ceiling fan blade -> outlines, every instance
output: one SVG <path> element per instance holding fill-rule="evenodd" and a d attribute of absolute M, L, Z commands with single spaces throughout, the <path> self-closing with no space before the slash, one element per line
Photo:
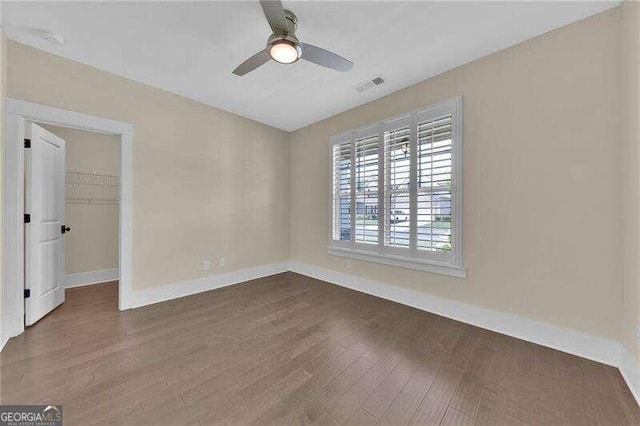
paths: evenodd
<path fill-rule="evenodd" d="M 257 53 L 245 61 L 236 68 L 233 72 L 234 75 L 242 76 L 250 72 L 263 65 L 271 59 L 269 54 L 266 49 Z"/>
<path fill-rule="evenodd" d="M 280 0 L 259 0 L 266 18 L 273 32 L 277 34 L 283 34 L 289 31 L 287 20 L 285 16 L 284 9 Z"/>
<path fill-rule="evenodd" d="M 302 50 L 301 58 L 321 66 L 335 70 L 345 72 L 350 70 L 353 66 L 352 62 L 336 54 L 316 46 L 304 43 L 300 43 Z"/>

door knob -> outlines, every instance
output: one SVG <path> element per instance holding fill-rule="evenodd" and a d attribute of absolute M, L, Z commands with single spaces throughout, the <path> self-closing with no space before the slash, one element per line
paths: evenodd
<path fill-rule="evenodd" d="M 72 229 L 70 227 L 63 225 L 61 227 L 61 233 L 64 234 L 67 232 L 68 232 Z"/>

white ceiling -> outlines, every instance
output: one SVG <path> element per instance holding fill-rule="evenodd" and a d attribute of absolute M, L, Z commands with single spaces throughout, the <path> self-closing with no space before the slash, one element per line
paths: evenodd
<path fill-rule="evenodd" d="M 325 69 L 304 61 L 289 66 L 271 62 L 244 77 L 234 76 L 231 71 L 248 57 L 263 48 L 270 31 L 258 1 L 210 2 L 2 2 L 2 26 L 10 39 L 123 76 L 289 131 L 294 130 L 390 93 L 460 65 L 535 36 L 618 5 L 619 1 L 509 2 L 419 2 L 392 1 L 317 2 L 284 0 L 283 4 L 299 17 L 298 35 L 301 40 L 333 51 L 353 61 L 355 65 L 351 72 L 341 73 Z M 356 93 L 353 86 L 381 74 L 388 82 L 364 93 Z M 50 44 L 39 36 L 38 29 L 47 29 L 61 34 L 67 40 L 63 46 Z"/>

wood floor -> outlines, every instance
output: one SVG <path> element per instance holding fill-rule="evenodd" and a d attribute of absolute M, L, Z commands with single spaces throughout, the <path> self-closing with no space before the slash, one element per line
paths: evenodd
<path fill-rule="evenodd" d="M 122 313 L 117 311 L 117 284 L 111 283 L 67 290 L 67 302 L 19 337 L 10 340 L 1 357 L 1 404 L 64 404 L 64 425 L 117 424 L 181 425 L 310 424 L 462 425 L 467 424 L 640 425 L 640 412 L 617 369 L 292 273 L 287 273 Z"/>

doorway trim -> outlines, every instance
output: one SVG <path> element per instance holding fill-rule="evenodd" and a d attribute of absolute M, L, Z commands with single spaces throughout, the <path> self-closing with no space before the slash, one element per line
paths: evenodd
<path fill-rule="evenodd" d="M 3 168 L 3 227 L 4 231 L 3 258 L 2 323 L 0 329 L 0 351 L 9 338 L 21 334 L 24 330 L 24 217 L 24 145 L 25 123 L 29 121 L 116 136 L 120 137 L 120 192 L 119 215 L 119 310 L 126 310 L 132 308 L 132 146 L 133 124 L 113 120 L 7 97 L 5 107 L 5 148 Z"/>

